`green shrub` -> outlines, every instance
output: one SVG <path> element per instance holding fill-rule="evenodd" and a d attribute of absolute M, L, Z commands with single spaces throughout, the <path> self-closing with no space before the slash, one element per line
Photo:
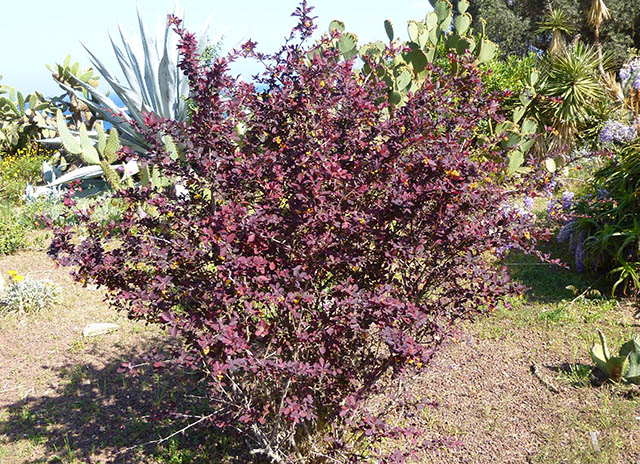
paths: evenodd
<path fill-rule="evenodd" d="M 25 231 L 22 225 L 18 221 L 14 214 L 10 213 L 4 213 L 0 211 L 0 256 L 7 255 L 25 247 Z"/>
<path fill-rule="evenodd" d="M 48 221 L 55 225 L 61 225 L 68 224 L 69 220 L 65 216 L 67 209 L 64 205 L 61 200 L 55 197 L 41 197 L 34 200 L 26 202 L 20 209 L 18 216 L 18 221 L 24 228 L 33 228 L 37 229 L 46 227 Z"/>
<path fill-rule="evenodd" d="M 0 154 L 0 199 L 8 200 L 14 203 L 20 203 L 25 192 L 25 189 L 28 183 L 36 183 L 41 177 L 41 170 L 42 162 L 46 160 L 49 156 L 49 151 L 36 145 L 32 145 L 13 154 Z"/>
<path fill-rule="evenodd" d="M 570 205 L 566 205 L 572 214 L 573 219 L 565 225 L 558 235 L 558 241 L 568 242 L 575 257 L 577 270 L 588 269 L 609 274 L 613 279 L 613 293 L 618 289 L 625 293 L 638 293 L 640 288 L 640 142 L 637 140 L 616 148 L 616 155 L 603 167 L 596 172 L 588 184 L 585 192 Z"/>
<path fill-rule="evenodd" d="M 78 223 L 77 217 L 69 212 L 69 208 L 65 206 L 61 198 L 51 196 L 37 198 L 27 202 L 21 207 L 17 215 L 19 224 L 28 229 L 40 229 L 52 226 L 74 225 Z M 117 224 L 121 218 L 124 211 L 120 201 L 114 198 L 111 193 L 106 192 L 98 195 L 81 199 L 77 203 L 77 209 L 81 211 L 91 211 L 91 216 L 94 221 L 99 224 L 112 227 L 112 233 L 118 233 Z"/>
<path fill-rule="evenodd" d="M 535 53 L 531 52 L 523 57 L 515 55 L 510 55 L 503 59 L 495 59 L 482 66 L 487 70 L 491 72 L 482 79 L 488 91 L 501 91 L 508 90 L 514 93 L 514 97 L 517 98 L 518 94 L 524 90 L 524 83 L 529 77 L 534 68 L 539 65 L 540 60 Z"/>

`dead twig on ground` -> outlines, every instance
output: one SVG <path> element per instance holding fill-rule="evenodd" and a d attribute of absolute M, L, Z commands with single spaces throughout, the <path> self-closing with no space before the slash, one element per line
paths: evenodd
<path fill-rule="evenodd" d="M 549 390 L 554 393 L 559 393 L 562 391 L 557 386 L 550 381 L 542 377 L 535 363 L 531 363 L 530 370 L 533 376 L 537 379 Z"/>

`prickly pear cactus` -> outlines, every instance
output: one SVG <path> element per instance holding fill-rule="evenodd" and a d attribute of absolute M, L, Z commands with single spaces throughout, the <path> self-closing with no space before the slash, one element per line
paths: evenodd
<path fill-rule="evenodd" d="M 55 136 L 55 122 L 53 117 L 57 103 L 56 99 L 46 99 L 39 91 L 25 96 L 20 92 L 11 87 L 4 85 L 0 85 L 0 150 L 12 151 L 35 139 L 41 139 Z"/>
<path fill-rule="evenodd" d="M 474 32 L 471 26 L 473 19 L 468 10 L 470 5 L 468 0 L 458 0 L 456 11 L 449 0 L 437 0 L 433 6 L 433 11 L 429 12 L 423 21 L 409 21 L 407 27 L 409 40 L 401 43 L 390 20 L 383 22 L 388 44 L 382 41 L 370 42 L 359 47 L 357 54 L 364 62 L 362 73 L 366 76 L 375 74 L 386 83 L 391 110 L 405 103 L 410 92 L 414 93 L 423 85 L 429 74 L 428 65 L 444 59 L 451 53 L 462 55 L 469 53 L 474 57 L 476 64 L 487 63 L 495 58 L 497 51 L 497 45 L 486 38 L 483 21 L 482 31 L 478 34 Z M 490 128 L 492 135 L 503 137 L 503 148 L 507 151 L 509 159 L 508 173 L 513 174 L 527 170 L 523 166 L 526 154 L 534 144 L 533 136 L 539 127 L 534 119 L 524 117 L 528 103 L 527 98 L 523 95 L 522 106 L 516 109 L 512 120 Z M 339 48 L 346 59 L 354 57 L 354 47 L 357 43 L 353 35 L 345 32 L 345 24 L 339 21 L 333 21 L 329 27 L 329 33 L 335 47 Z M 454 63 L 451 71 L 457 74 L 462 72 Z M 531 77 L 534 81 L 538 81 L 538 74 L 534 73 Z"/>
<path fill-rule="evenodd" d="M 118 157 L 117 153 L 121 148 L 117 131 L 112 128 L 107 137 L 102 127 L 101 123 L 96 124 L 97 140 L 97 145 L 89 136 L 86 128 L 83 123 L 80 125 L 77 139 L 71 132 L 67 126 L 65 119 L 61 111 L 58 109 L 57 118 L 57 127 L 63 147 L 68 152 L 79 157 L 86 165 L 98 165 L 102 168 L 103 174 L 112 189 L 117 190 L 122 189 L 121 180 L 112 165 L 116 162 Z M 132 181 L 131 177 L 126 177 L 130 185 Z"/>
<path fill-rule="evenodd" d="M 79 125 L 78 136 L 74 136 L 66 124 L 64 116 L 58 110 L 57 119 L 57 127 L 63 147 L 69 153 L 76 156 L 87 165 L 100 165 L 104 177 L 114 191 L 123 188 L 122 182 L 126 180 L 126 186 L 133 186 L 132 174 L 126 172 L 122 178 L 118 175 L 113 165 L 118 159 L 118 152 L 122 148 L 117 130 L 113 127 L 107 136 L 100 122 L 96 123 L 95 128 L 96 133 L 95 137 L 90 137 L 84 124 Z M 172 183 L 166 176 L 162 175 L 158 168 L 144 164 L 138 166 L 141 184 L 145 187 L 151 185 L 154 189 L 168 186 Z M 161 137 L 168 155 L 175 159 L 186 160 L 185 155 L 168 134 Z"/>
<path fill-rule="evenodd" d="M 390 47 L 382 41 L 368 43 L 357 48 L 357 39 L 354 34 L 345 32 L 344 22 L 334 21 L 330 24 L 329 31 L 338 48 L 347 60 L 357 55 L 365 61 L 362 72 L 366 75 L 375 73 L 386 82 L 389 92 L 389 101 L 392 106 L 403 105 L 409 92 L 414 92 L 421 87 L 427 76 L 426 69 L 429 63 L 434 63 L 437 59 L 446 57 L 450 52 L 462 55 L 468 52 L 474 56 L 477 63 L 484 63 L 494 59 L 498 47 L 486 38 L 484 32 L 476 36 L 471 28 L 472 18 L 467 11 L 469 4 L 468 0 L 459 0 L 456 15 L 450 0 L 438 0 L 423 21 L 409 21 L 407 27 L 409 40 L 403 43 L 398 40 L 392 23 L 388 19 L 383 23 Z M 389 49 L 401 50 L 390 56 Z M 452 69 L 457 73 L 459 69 Z"/>

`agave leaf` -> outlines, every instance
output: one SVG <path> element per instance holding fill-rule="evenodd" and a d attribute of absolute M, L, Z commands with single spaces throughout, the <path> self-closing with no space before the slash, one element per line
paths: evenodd
<path fill-rule="evenodd" d="M 629 369 L 629 360 L 627 356 L 615 356 L 617 357 L 612 357 L 606 362 L 607 367 L 607 371 L 605 371 L 608 377 L 614 380 L 618 380 L 624 377 L 627 373 Z"/>
<path fill-rule="evenodd" d="M 621 346 L 619 352 L 619 356 L 626 356 L 633 352 L 640 353 L 640 342 L 634 334 L 634 337 Z"/>
<path fill-rule="evenodd" d="M 173 72 L 176 68 L 169 56 L 168 45 L 169 32 L 168 29 L 165 33 L 163 49 L 163 55 L 159 65 L 158 76 L 160 98 L 162 107 L 162 115 L 175 120 L 175 114 L 176 108 L 171 107 L 176 93 L 176 74 Z"/>
<path fill-rule="evenodd" d="M 638 346 L 634 337 L 633 341 L 636 349 L 630 352 L 628 356 L 628 360 L 629 366 L 624 376 L 626 381 L 636 384 L 640 384 L 640 350 L 637 350 Z"/>
<path fill-rule="evenodd" d="M 112 37 L 109 36 L 111 44 L 119 64 L 127 82 L 130 88 L 134 88 L 136 85 L 134 84 L 135 80 L 131 66 L 121 48 L 114 42 Z"/>
<path fill-rule="evenodd" d="M 592 360 L 598 368 L 601 371 L 605 374 L 607 373 L 608 369 L 607 365 L 607 361 L 604 356 L 604 353 L 600 345 L 594 344 L 589 351 Z"/>
<path fill-rule="evenodd" d="M 49 185 L 54 186 L 64 184 L 78 179 L 82 180 L 87 179 L 101 177 L 103 173 L 102 168 L 98 165 L 94 165 L 90 166 L 87 166 L 76 169 L 58 178 Z"/>
<path fill-rule="evenodd" d="M 150 100 L 147 90 L 144 85 L 143 71 L 139 63 L 138 58 L 131 47 L 135 44 L 129 42 L 125 33 L 120 26 L 119 31 L 124 49 L 128 57 L 135 80 L 135 84 L 132 85 L 132 89 L 139 92 L 143 100 L 149 102 Z"/>
<path fill-rule="evenodd" d="M 144 24 L 138 9 L 138 19 L 141 41 L 144 53 L 144 77 L 147 90 L 149 94 L 151 106 L 156 114 L 161 114 L 160 94 L 158 84 L 158 78 L 155 71 L 158 69 L 158 61 L 157 50 L 154 40 L 147 36 Z"/>
<path fill-rule="evenodd" d="M 78 85 L 88 90 L 96 102 L 87 99 L 79 95 L 76 96 L 89 106 L 93 110 L 100 114 L 103 118 L 119 128 L 123 132 L 129 132 L 131 136 L 136 135 L 137 139 L 142 140 L 134 129 L 128 124 L 123 124 L 123 122 L 128 123 L 130 119 L 128 114 L 124 113 L 122 109 L 115 105 L 113 101 L 87 84 L 77 80 Z M 125 104 L 130 107 L 136 104 L 140 100 L 132 101 L 133 98 L 138 99 L 138 97 L 133 91 L 120 87 L 117 83 L 113 83 L 114 89 Z M 130 114 L 137 123 L 144 127 L 144 122 L 142 114 L 139 110 L 137 111 L 130 111 Z M 62 88 L 70 88 L 61 84 Z"/>

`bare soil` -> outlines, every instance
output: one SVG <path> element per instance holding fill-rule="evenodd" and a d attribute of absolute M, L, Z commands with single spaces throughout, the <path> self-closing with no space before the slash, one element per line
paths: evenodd
<path fill-rule="evenodd" d="M 31 251 L 0 259 L 0 274 L 12 269 L 24 275 L 48 277 L 62 287 L 63 302 L 55 308 L 28 314 L 0 316 L 0 463 L 5 464 L 62 462 L 69 463 L 137 462 L 152 463 L 223 462 L 246 462 L 230 437 L 201 438 L 200 434 L 159 446 L 141 444 L 169 435 L 173 429 L 166 411 L 166 405 L 195 398 L 192 408 L 197 408 L 197 379 L 188 373 L 172 373 L 170 382 L 165 372 L 144 365 L 137 377 L 117 372 L 123 362 L 146 363 L 146 355 L 155 352 L 159 358 L 177 345 L 164 333 L 112 311 L 103 301 L 104 293 L 72 282 L 67 269 L 57 269 L 44 253 Z M 426 463 L 635 463 L 640 461 L 640 399 L 633 388 L 610 385 L 594 386 L 589 379 L 570 377 L 571 367 L 590 363 L 586 349 L 589 341 L 585 335 L 602 326 L 634 330 L 633 307 L 619 307 L 615 316 L 603 316 L 583 325 L 585 330 L 579 333 L 565 321 L 528 324 L 532 311 L 539 312 L 554 307 L 551 301 L 462 326 L 459 339 L 446 345 L 433 362 L 409 383 L 408 388 L 416 394 L 438 402 L 438 406 L 425 408 L 420 419 L 422 428 L 434 439 L 456 441 L 459 445 L 436 448 Z M 101 336 L 83 339 L 82 328 L 91 322 L 115 322 L 121 326 L 116 332 Z M 591 432 L 595 432 L 599 452 L 595 450 Z M 585 306 L 588 315 L 595 309 Z"/>

